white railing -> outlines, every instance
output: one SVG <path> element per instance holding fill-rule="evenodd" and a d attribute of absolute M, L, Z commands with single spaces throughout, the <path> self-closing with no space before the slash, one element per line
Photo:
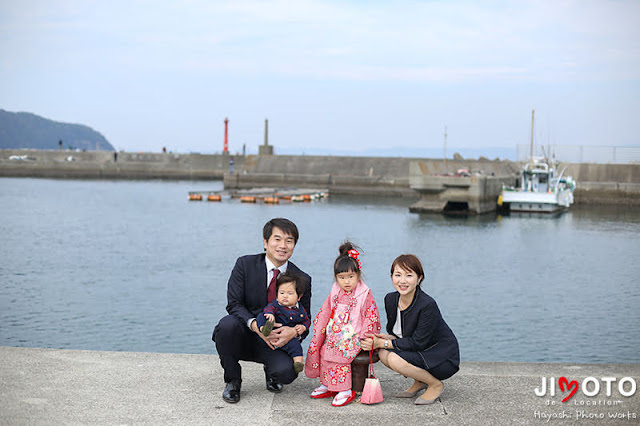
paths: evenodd
<path fill-rule="evenodd" d="M 534 156 L 539 156 L 553 158 L 558 162 L 579 163 L 625 164 L 640 164 L 640 147 L 591 146 L 581 145 L 538 145 L 534 147 Z M 528 161 L 530 154 L 530 145 L 522 144 L 517 144 L 517 161 Z"/>

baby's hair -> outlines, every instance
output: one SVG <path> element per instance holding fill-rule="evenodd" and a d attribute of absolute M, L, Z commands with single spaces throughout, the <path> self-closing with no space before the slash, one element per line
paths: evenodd
<path fill-rule="evenodd" d="M 277 277 L 276 284 L 276 290 L 278 290 L 281 285 L 287 283 L 294 283 L 295 288 L 296 290 L 296 294 L 300 297 L 304 293 L 305 289 L 305 284 L 298 275 L 289 274 L 287 271 L 286 273 L 281 274 Z"/>
<path fill-rule="evenodd" d="M 339 248 L 339 255 L 336 259 L 334 263 L 334 275 L 346 272 L 354 272 L 360 274 L 361 270 L 357 259 L 350 256 L 349 253 L 350 250 L 355 250 L 360 253 L 361 249 L 350 241 L 345 241 Z"/>

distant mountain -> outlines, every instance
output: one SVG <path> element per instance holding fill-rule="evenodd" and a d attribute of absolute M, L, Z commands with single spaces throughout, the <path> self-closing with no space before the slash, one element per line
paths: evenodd
<path fill-rule="evenodd" d="M 22 112 L 10 112 L 0 109 L 0 149 L 17 149 L 21 148 L 38 149 L 59 149 L 60 140 L 64 149 L 115 151 L 113 147 L 102 134 L 85 125 L 56 122 L 30 113 Z"/>

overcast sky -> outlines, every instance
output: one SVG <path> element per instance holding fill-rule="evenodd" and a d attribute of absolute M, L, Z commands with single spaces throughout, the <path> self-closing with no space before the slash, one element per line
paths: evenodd
<path fill-rule="evenodd" d="M 27 111 L 58 121 L 85 124 L 102 133 L 118 150 L 159 152 L 164 145 L 173 152 L 221 152 L 225 117 L 229 118 L 230 151 L 255 153 L 264 136 L 264 120 L 269 119 L 269 140 L 281 154 L 319 151 L 363 153 L 397 146 L 404 150 L 442 147 L 446 125 L 450 148 L 512 147 L 529 143 L 532 108 L 536 109 L 536 143 L 570 145 L 640 146 L 640 1 L 555 1 L 272 1 L 0 0 L 0 108 L 10 111 Z"/>

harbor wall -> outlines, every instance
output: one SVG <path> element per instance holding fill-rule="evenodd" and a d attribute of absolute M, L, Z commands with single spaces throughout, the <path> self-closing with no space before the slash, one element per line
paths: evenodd
<path fill-rule="evenodd" d="M 568 164 L 565 174 L 573 177 L 577 184 L 574 194 L 575 202 L 579 204 L 615 204 L 640 206 L 640 164 Z"/>
<path fill-rule="evenodd" d="M 412 162 L 420 161 L 427 173 L 440 174 L 452 172 L 462 169 L 487 175 L 501 175 L 515 173 L 518 169 L 518 164 L 508 161 L 472 160 L 442 160 L 399 157 L 357 157 L 335 156 L 259 156 L 250 170 L 245 173 L 233 174 L 224 174 L 224 187 L 230 189 L 240 189 L 263 186 L 312 186 L 326 189 L 335 194 L 355 194 L 418 197 L 417 193 L 410 188 L 410 170 Z"/>
<path fill-rule="evenodd" d="M 481 159 L 450 160 L 396 157 L 297 156 L 264 155 L 232 156 L 228 154 L 196 154 L 133 152 L 115 152 L 100 151 L 30 150 L 0 150 L 0 176 L 58 178 L 107 179 L 157 179 L 224 180 L 225 188 L 246 188 L 264 186 L 299 186 L 327 189 L 334 193 L 387 195 L 415 197 L 419 196 L 409 187 L 410 163 L 419 160 L 426 173 L 442 174 L 464 169 L 490 176 L 516 176 L 522 164 L 518 162 Z M 640 164 L 567 164 L 565 174 L 573 176 L 577 183 L 575 194 L 576 203 L 640 205 Z M 25 160 L 10 160 L 10 156 L 26 156 Z M 230 173 L 229 163 L 233 159 L 234 173 Z"/>
<path fill-rule="evenodd" d="M 105 179 L 172 179 L 203 180 L 222 179 L 224 173 L 229 171 L 229 161 L 231 157 L 227 154 L 214 155 L 169 153 L 86 151 L 82 152 L 63 150 L 15 150 L 0 150 L 0 176 L 60 178 Z M 243 168 L 244 158 L 233 156 L 234 162 Z M 26 157 L 22 160 L 9 158 L 13 156 Z"/>

